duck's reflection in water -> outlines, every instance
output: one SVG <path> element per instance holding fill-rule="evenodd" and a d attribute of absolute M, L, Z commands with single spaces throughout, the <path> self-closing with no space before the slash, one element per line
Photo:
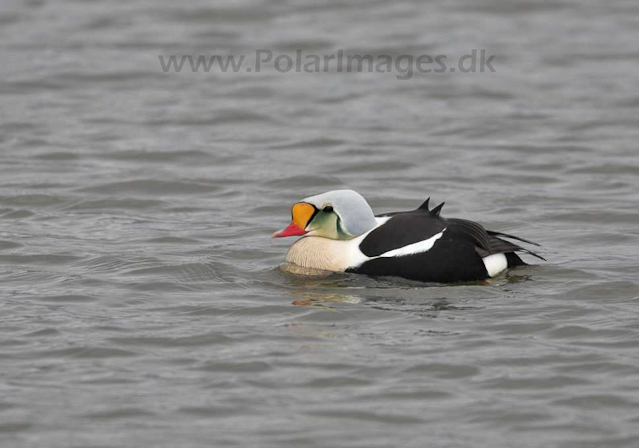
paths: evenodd
<path fill-rule="evenodd" d="M 425 283 L 390 277 L 376 278 L 354 274 L 345 274 L 306 268 L 284 262 L 278 270 L 284 273 L 288 286 L 286 295 L 293 297 L 292 304 L 296 306 L 312 306 L 334 311 L 339 304 L 364 304 L 371 308 L 384 311 L 397 311 L 425 317 L 436 317 L 442 312 L 461 312 L 465 310 L 481 307 L 481 299 L 498 295 L 508 294 L 510 285 L 526 281 L 529 277 L 526 272 L 508 273 L 493 279 L 471 282 L 449 284 Z"/>
<path fill-rule="evenodd" d="M 286 293 L 294 298 L 292 304 L 298 306 L 313 306 L 323 308 L 329 310 L 335 309 L 325 304 L 332 303 L 355 304 L 360 303 L 365 299 L 352 293 L 353 289 L 362 289 L 362 286 L 345 285 L 343 281 L 348 280 L 348 276 L 328 271 L 302 267 L 291 263 L 284 263 L 277 268 L 282 272 L 293 275 L 287 276 L 288 283 L 295 289 Z M 350 293 L 342 292 L 338 289 L 343 289 Z"/>
<path fill-rule="evenodd" d="M 350 295 L 333 292 L 322 292 L 300 291 L 296 291 L 288 293 L 296 299 L 291 303 L 296 306 L 314 306 L 333 310 L 334 308 L 327 305 L 327 303 L 344 304 L 357 304 L 362 302 L 363 298 Z"/>
<path fill-rule="evenodd" d="M 282 272 L 296 275 L 303 279 L 314 278 L 324 278 L 336 273 L 329 271 L 325 270 L 303 267 L 289 262 L 285 262 L 277 268 Z"/>

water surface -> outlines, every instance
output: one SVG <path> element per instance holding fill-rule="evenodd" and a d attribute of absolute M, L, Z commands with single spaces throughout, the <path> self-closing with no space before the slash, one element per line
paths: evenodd
<path fill-rule="evenodd" d="M 636 2 L 559 1 L 339 2 L 317 5 L 294 1 L 194 2 L 183 5 L 168 1 L 100 2 L 5 1 L 0 8 L 0 352 L 0 442 L 11 447 L 223 447 L 635 447 L 639 445 L 638 192 L 639 85 L 636 43 L 639 39 Z M 476 220 L 491 229 L 512 233 L 540 242 L 548 262 L 516 270 L 487 284 L 437 285 L 345 275 L 304 278 L 279 271 L 290 240 L 271 240 L 270 235 L 287 223 L 292 202 L 337 187 L 361 191 L 378 213 L 416 207 L 427 197 L 447 202 L 442 214 Z M 291 55 L 298 49 L 325 55 L 339 50 L 375 54 L 447 54 L 452 60 L 476 48 L 495 54 L 495 73 L 416 74 L 403 82 L 393 73 L 219 73 L 162 73 L 157 55 L 250 54 L 260 47 Z"/>

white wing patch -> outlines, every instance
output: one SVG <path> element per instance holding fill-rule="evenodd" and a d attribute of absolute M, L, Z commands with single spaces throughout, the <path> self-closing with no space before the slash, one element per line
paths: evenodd
<path fill-rule="evenodd" d="M 343 270 L 359 266 L 368 261 L 379 258 L 385 258 L 406 256 L 426 252 L 431 249 L 436 241 L 442 237 L 446 227 L 441 232 L 428 239 L 386 252 L 378 256 L 368 257 L 358 248 L 361 243 L 374 229 L 351 240 L 345 241 L 339 241 L 339 243 L 345 243 L 344 250 L 346 251 L 345 262 L 345 266 L 338 270 Z M 377 229 L 392 217 L 376 217 L 378 224 Z"/>
<path fill-rule="evenodd" d="M 396 249 L 386 252 L 378 256 L 372 258 L 394 257 L 398 257 L 412 255 L 420 253 L 426 252 L 431 249 L 437 240 L 442 237 L 444 232 L 446 228 L 439 233 L 426 240 L 421 241 Z"/>

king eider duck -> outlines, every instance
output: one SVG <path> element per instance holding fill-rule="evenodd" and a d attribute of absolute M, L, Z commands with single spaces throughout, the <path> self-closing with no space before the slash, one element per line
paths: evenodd
<path fill-rule="evenodd" d="M 415 210 L 375 215 L 366 200 L 358 193 L 352 190 L 336 190 L 303 199 L 292 206 L 292 222 L 283 230 L 275 233 L 273 237 L 302 236 L 290 248 L 286 255 L 286 262 L 300 267 L 325 271 L 359 273 L 374 276 L 394 276 L 426 282 L 455 282 L 483 280 L 498 275 L 510 267 L 527 265 L 516 253 L 523 252 L 543 260 L 541 256 L 504 238 L 539 246 L 535 243 L 509 234 L 486 230 L 480 224 L 464 219 L 440 217 L 444 202 L 429 210 L 429 198 Z"/>

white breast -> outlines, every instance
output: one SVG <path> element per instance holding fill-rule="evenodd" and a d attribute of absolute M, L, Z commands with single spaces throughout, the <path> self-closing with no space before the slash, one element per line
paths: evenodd
<path fill-rule="evenodd" d="M 359 245 L 358 238 L 351 240 L 344 241 L 312 236 L 308 236 L 300 239 L 291 246 L 286 255 L 285 260 L 290 263 L 307 268 L 326 270 L 336 272 L 344 271 L 353 264 L 357 257 L 356 251 L 363 256 L 357 247 Z"/>
<path fill-rule="evenodd" d="M 425 252 L 431 249 L 437 240 L 442 237 L 444 230 L 428 239 L 386 252 L 378 256 L 369 257 L 362 253 L 358 246 L 368 235 L 370 231 L 351 240 L 334 240 L 325 238 L 310 236 L 303 237 L 293 244 L 287 253 L 285 258 L 286 262 L 295 264 L 306 268 L 326 270 L 336 272 L 340 272 L 360 265 L 367 261 L 378 258 L 400 257 Z M 378 227 L 387 221 L 390 217 L 378 218 Z"/>

